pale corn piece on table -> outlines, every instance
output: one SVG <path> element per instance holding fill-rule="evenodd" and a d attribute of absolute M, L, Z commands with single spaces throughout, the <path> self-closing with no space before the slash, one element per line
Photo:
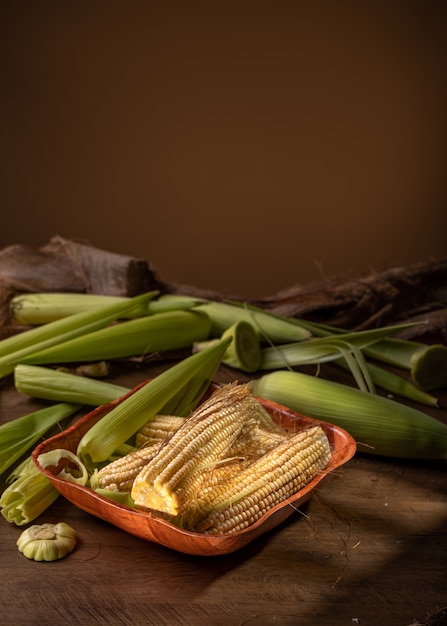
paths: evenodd
<path fill-rule="evenodd" d="M 266 410 L 252 395 L 247 384 L 230 383 L 217 390 L 187 418 L 158 416 L 139 431 L 137 440 L 143 447 L 109 464 L 98 472 L 96 479 L 102 488 L 130 491 L 137 507 L 155 512 L 188 530 L 212 534 L 231 533 L 251 525 L 273 506 L 291 496 L 311 481 L 328 464 L 331 454 L 329 442 L 322 428 L 317 425 L 291 435 L 277 425 Z"/>

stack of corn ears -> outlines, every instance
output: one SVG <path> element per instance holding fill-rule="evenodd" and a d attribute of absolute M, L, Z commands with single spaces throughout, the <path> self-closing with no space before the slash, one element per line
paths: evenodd
<path fill-rule="evenodd" d="M 317 425 L 295 434 L 289 434 L 275 423 L 264 408 L 251 393 L 247 384 L 231 383 L 217 390 L 186 419 L 167 416 L 158 416 L 138 432 L 137 441 L 144 446 L 107 465 L 93 476 L 91 485 L 97 488 L 129 492 L 136 507 L 154 512 L 182 527 L 192 531 L 213 534 L 233 533 L 252 524 L 276 504 L 296 493 L 326 467 L 331 455 L 329 442 L 321 426 Z"/>

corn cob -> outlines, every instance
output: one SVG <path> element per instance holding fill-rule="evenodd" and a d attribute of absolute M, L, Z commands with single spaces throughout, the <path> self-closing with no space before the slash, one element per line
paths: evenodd
<path fill-rule="evenodd" d="M 248 419 L 243 426 L 238 436 L 224 458 L 213 463 L 198 467 L 196 471 L 192 472 L 177 486 L 176 490 L 179 507 L 176 519 L 172 520 L 182 527 L 184 511 L 197 500 L 197 496 L 203 489 L 227 483 L 234 479 L 234 476 L 256 460 L 271 451 L 291 436 L 284 429 L 272 430 L 267 430 L 259 424 L 253 423 L 253 419 Z"/>
<path fill-rule="evenodd" d="M 126 492 L 130 492 L 134 480 L 144 466 L 155 457 L 160 447 L 161 441 L 151 445 L 140 448 L 129 453 L 123 457 L 117 459 L 104 467 L 98 471 L 95 471 L 90 480 L 90 486 L 94 489 L 100 488 L 115 491 Z"/>
<path fill-rule="evenodd" d="M 157 415 L 150 420 L 137 432 L 135 440 L 136 450 L 132 450 L 127 454 L 109 463 L 99 470 L 95 471 L 90 481 L 92 488 L 96 489 L 105 489 L 123 492 L 130 492 L 134 480 L 137 475 L 154 456 L 160 447 L 161 443 L 171 437 L 174 432 L 178 429 L 185 420 L 184 418 L 167 415 Z"/>
<path fill-rule="evenodd" d="M 146 423 L 137 433 L 136 436 L 135 444 L 137 448 L 154 444 L 167 439 L 174 434 L 184 422 L 186 418 L 168 415 L 157 415 Z"/>
<path fill-rule="evenodd" d="M 199 406 L 185 422 L 163 446 L 155 457 L 137 476 L 132 487 L 131 495 L 137 505 L 173 515 L 177 514 L 182 505 L 181 494 L 181 484 L 192 472 L 196 472 L 199 468 L 218 462 L 225 457 L 248 420 L 255 422 L 256 412 L 254 407 L 257 402 L 248 390 L 248 386 L 231 383 L 215 391 L 210 398 Z"/>
<path fill-rule="evenodd" d="M 236 532 L 252 524 L 278 503 L 291 496 L 305 486 L 327 465 L 331 454 L 329 442 L 321 426 L 314 426 L 299 432 L 278 445 L 271 451 L 252 463 L 234 473 L 229 481 L 227 476 L 224 481 L 201 490 L 194 499 L 190 500 L 191 508 L 183 513 L 182 522 L 191 530 L 211 534 L 219 534 Z"/>

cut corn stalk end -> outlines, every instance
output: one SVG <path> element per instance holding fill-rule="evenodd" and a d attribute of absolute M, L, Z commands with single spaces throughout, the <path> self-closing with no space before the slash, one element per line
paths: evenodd
<path fill-rule="evenodd" d="M 435 345 L 425 346 L 419 350 L 415 351 L 411 359 L 411 375 L 415 382 L 425 391 L 447 388 L 447 346 L 436 344 Z"/>

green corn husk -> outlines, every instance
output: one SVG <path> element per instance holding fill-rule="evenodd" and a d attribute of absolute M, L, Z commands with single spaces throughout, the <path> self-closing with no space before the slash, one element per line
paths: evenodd
<path fill-rule="evenodd" d="M 447 346 L 439 344 L 428 345 L 421 343 L 394 338 L 389 340 L 379 342 L 375 345 L 368 348 L 368 355 L 376 360 L 380 360 L 389 364 L 409 370 L 414 381 L 422 390 L 429 391 L 447 387 Z"/>
<path fill-rule="evenodd" d="M 352 346 L 359 349 L 363 349 L 390 335 L 400 331 L 409 325 L 400 325 L 384 327 L 378 329 L 354 332 L 340 335 L 309 339 L 308 341 L 298 342 L 263 348 L 261 352 L 261 364 L 260 369 L 279 369 L 298 365 L 322 363 L 338 359 L 340 355 L 340 350 Z"/>
<path fill-rule="evenodd" d="M 45 350 L 37 351 L 21 359 L 20 363 L 35 364 L 44 364 L 95 361 L 99 360 L 123 358 L 134 356 L 140 356 L 177 349 L 190 347 L 196 341 L 203 340 L 208 337 L 210 329 L 210 322 L 207 316 L 195 311 L 185 311 L 179 310 L 160 313 L 118 323 L 66 342 L 62 342 Z"/>
<path fill-rule="evenodd" d="M 222 334 L 222 338 L 231 337 L 232 340 L 227 349 L 223 357 L 222 362 L 226 365 L 233 368 L 250 373 L 257 371 L 261 363 L 261 350 L 258 336 L 253 326 L 247 322 L 241 320 L 230 327 Z M 193 346 L 193 351 L 197 352 L 220 340 L 218 338 L 201 342 L 195 342 Z"/>
<path fill-rule="evenodd" d="M 12 319 L 16 324 L 27 325 L 43 325 L 76 314 L 83 312 L 96 310 L 101 307 L 128 302 L 130 298 L 123 296 L 115 296 L 81 293 L 44 292 L 21 294 L 12 298 L 9 307 Z M 143 304 L 128 312 L 128 316 L 138 316 L 147 314 L 147 305 Z"/>
<path fill-rule="evenodd" d="M 65 317 L 83 312 L 95 310 L 102 306 L 128 302 L 130 298 L 123 296 L 114 296 L 98 294 L 53 292 L 45 292 L 41 293 L 29 293 L 16 296 L 10 301 L 10 310 L 12 319 L 18 324 L 29 325 L 39 325 L 48 323 Z M 201 299 L 172 294 L 165 294 L 147 303 L 142 303 L 135 307 L 126 314 L 126 318 L 139 317 L 158 312 L 182 309 L 188 309 L 200 303 Z"/>
<path fill-rule="evenodd" d="M 67 417 L 72 415 L 79 410 L 81 405 L 72 403 L 66 403 L 62 402 L 33 412 L 0 425 L 0 474 L 10 467 L 23 455 L 41 439 L 46 432 L 51 428 Z"/>
<path fill-rule="evenodd" d="M 414 341 L 389 337 L 381 340 L 371 346 L 366 347 L 364 351 L 365 355 L 378 361 L 410 371 L 411 377 L 420 388 L 425 391 L 447 388 L 447 346 L 440 344 L 426 344 Z M 307 329 L 316 336 L 325 337 L 332 335 L 342 335 L 350 331 L 335 327 L 302 320 L 294 318 L 296 323 Z"/>
<path fill-rule="evenodd" d="M 398 387 L 401 393 L 407 391 L 414 396 L 416 391 L 402 384 L 399 385 L 391 373 L 387 379 L 381 372 L 369 366 L 364 357 L 364 351 L 372 344 L 389 335 L 399 331 L 408 325 L 396 325 L 377 329 L 349 333 L 328 335 L 306 341 L 265 348 L 261 352 L 261 362 L 260 369 L 267 370 L 290 368 L 301 365 L 318 364 L 330 361 L 335 361 L 350 370 L 359 388 L 364 391 L 375 393 L 375 386 L 376 382 L 385 383 L 396 391 Z"/>
<path fill-rule="evenodd" d="M 204 300 L 201 298 L 178 294 L 161 294 L 158 298 L 151 301 L 148 305 L 149 313 L 156 313 L 175 310 L 189 310 L 201 304 Z"/>
<path fill-rule="evenodd" d="M 58 402 L 67 402 L 95 406 L 106 404 L 121 397 L 130 391 L 129 388 L 104 381 L 89 378 L 71 373 L 40 366 L 21 364 L 14 369 L 14 383 L 16 390 L 31 397 Z"/>
<path fill-rule="evenodd" d="M 158 292 L 151 292 L 122 302 L 95 309 L 91 311 L 79 313 L 44 325 L 35 327 L 13 336 L 0 341 L 0 377 L 9 375 L 13 370 L 15 365 L 31 354 L 48 348 L 52 346 L 95 331 L 122 317 L 134 307 L 150 300 Z"/>
<path fill-rule="evenodd" d="M 2 493 L 0 497 L 0 507 L 2 516 L 9 522 L 18 526 L 22 526 L 34 520 L 48 508 L 58 497 L 59 493 L 48 478 L 38 470 L 30 457 L 28 457 L 13 474 L 8 481 L 9 483 L 7 487 Z"/>
<path fill-rule="evenodd" d="M 273 343 L 289 343 L 307 339 L 312 335 L 309 331 L 290 321 L 286 318 L 280 318 L 262 310 L 251 307 L 214 301 L 207 301 L 194 308 L 207 314 L 211 321 L 211 336 L 215 337 L 219 337 L 230 327 L 239 321 L 243 321 L 247 322 L 253 326 L 258 334 L 261 340 Z"/>
<path fill-rule="evenodd" d="M 122 444 L 127 442 L 149 419 L 158 413 L 166 411 L 165 407 L 169 406 L 169 412 L 181 416 L 186 415 L 197 405 L 211 382 L 231 339 L 227 339 L 182 360 L 147 383 L 115 407 L 95 424 L 82 438 L 77 449 L 77 455 L 87 468 L 91 469 L 96 464 L 107 460 Z M 182 393 L 188 395 L 188 389 L 192 386 L 195 397 L 189 398 L 188 407 L 182 407 L 182 412 L 171 406 L 172 398 L 176 400 L 177 406 L 182 403 Z"/>
<path fill-rule="evenodd" d="M 37 458 L 39 465 L 44 469 L 51 467 L 55 467 L 55 473 L 59 478 L 84 486 L 88 483 L 89 478 L 87 468 L 83 465 L 75 454 L 69 450 L 65 449 L 54 449 L 40 454 Z"/>
<path fill-rule="evenodd" d="M 430 407 L 439 408 L 439 400 L 434 396 L 424 391 L 405 378 L 390 371 L 368 362 L 365 364 L 370 378 L 373 384 L 378 386 L 394 395 L 400 396 Z M 342 359 L 335 362 L 345 369 L 351 369 Z"/>
<path fill-rule="evenodd" d="M 136 508 L 135 503 L 131 496 L 129 492 L 123 492 L 105 489 L 99 488 L 93 489 L 97 494 L 123 505 L 129 508 Z"/>
<path fill-rule="evenodd" d="M 279 370 L 267 374 L 249 383 L 253 395 L 274 401 L 310 417 L 332 423 L 346 429 L 357 442 L 359 451 L 383 456 L 410 459 L 434 460 L 447 458 L 447 425 L 436 419 L 422 412 L 389 399 L 338 383 L 296 372 Z"/>

